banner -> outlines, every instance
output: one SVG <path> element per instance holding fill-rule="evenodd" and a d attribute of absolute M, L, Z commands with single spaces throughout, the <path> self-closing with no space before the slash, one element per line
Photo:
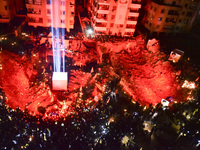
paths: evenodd
<path fill-rule="evenodd" d="M 119 0 L 118 3 L 116 15 L 115 20 L 115 24 L 124 24 L 125 19 L 127 10 L 128 8 L 128 0 Z"/>

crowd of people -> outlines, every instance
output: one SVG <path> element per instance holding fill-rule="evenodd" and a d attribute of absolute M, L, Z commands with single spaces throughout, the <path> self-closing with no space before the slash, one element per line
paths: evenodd
<path fill-rule="evenodd" d="M 71 108 L 75 111 L 68 116 L 62 117 L 57 113 L 52 113 L 49 118 L 45 118 L 41 115 L 32 116 L 27 110 L 22 111 L 20 108 L 12 109 L 5 103 L 6 99 L 3 91 L 1 91 L 0 112 L 0 133 L 1 137 L 0 144 L 0 149 L 49 149 L 47 150 L 56 149 L 92 149 L 90 150 L 97 149 L 131 149 L 140 150 L 138 149 L 157 150 L 178 149 L 182 150 L 187 149 L 199 149 L 200 139 L 199 117 L 200 113 L 199 108 L 200 104 L 197 95 L 191 101 L 187 101 L 183 103 L 174 103 L 171 107 L 164 106 L 160 103 L 154 105 L 144 106 L 135 101 L 120 89 L 117 89 L 117 83 L 111 82 L 116 84 L 110 84 L 108 88 L 115 89 L 118 91 L 114 97 L 113 93 L 103 96 L 104 101 L 99 100 L 94 109 L 86 109 L 84 103 L 80 104 L 77 109 L 77 105 L 72 105 Z M 106 37 L 104 38 L 103 36 L 95 40 L 105 42 L 114 38 Z M 36 43 L 37 47 L 41 45 Z"/>
<path fill-rule="evenodd" d="M 163 107 L 160 103 L 156 106 L 150 105 L 147 107 L 143 106 L 136 102 L 132 102 L 130 97 L 122 92 L 119 91 L 114 100 L 110 96 L 111 100 L 107 103 L 99 101 L 95 109 L 90 110 L 86 110 L 83 104 L 78 108 L 74 108 L 76 112 L 66 117 L 60 117 L 52 113 L 52 117 L 44 119 L 42 116 L 33 116 L 29 114 L 27 110 L 23 111 L 18 108 L 16 110 L 12 109 L 4 103 L 5 96 L 1 92 L 0 115 L 0 132 L 1 136 L 0 149 L 70 149 L 137 149 L 135 150 L 144 149 L 198 149 L 200 141 L 199 140 L 200 136 L 199 129 L 199 117 L 200 113 L 199 108 L 199 100 L 197 99 L 183 103 L 177 103 L 170 107 Z M 148 131 L 145 128 L 145 122 L 150 122 Z"/>

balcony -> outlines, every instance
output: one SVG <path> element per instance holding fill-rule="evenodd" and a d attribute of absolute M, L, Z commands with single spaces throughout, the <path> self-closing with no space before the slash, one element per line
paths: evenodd
<path fill-rule="evenodd" d="M 141 0 L 132 0 L 131 4 L 141 4 Z"/>
<path fill-rule="evenodd" d="M 36 10 L 29 8 L 28 10 L 27 8 L 27 13 L 30 14 L 36 14 L 40 15 L 41 14 L 41 10 Z"/>
<path fill-rule="evenodd" d="M 135 32 L 135 29 L 126 28 L 125 31 L 126 32 Z"/>
<path fill-rule="evenodd" d="M 126 29 L 135 29 L 136 25 L 131 24 L 127 24 Z"/>
<path fill-rule="evenodd" d="M 165 23 L 176 23 L 177 21 L 177 19 L 175 18 L 166 18 Z"/>
<path fill-rule="evenodd" d="M 0 19 L 8 19 L 10 18 L 6 15 L 0 15 Z"/>
<path fill-rule="evenodd" d="M 109 5 L 98 5 L 98 10 L 109 10 Z"/>
<path fill-rule="evenodd" d="M 182 7 L 180 5 L 176 4 L 176 2 L 175 1 L 171 3 L 166 3 L 165 1 L 161 0 L 152 0 L 152 2 L 153 2 L 160 5 L 170 6 L 177 7 Z M 170 2 L 170 1 L 169 0 L 169 2 Z"/>
<path fill-rule="evenodd" d="M 97 10 L 97 13 L 102 14 L 109 14 L 109 11 L 107 10 Z"/>
<path fill-rule="evenodd" d="M 164 26 L 163 27 L 164 32 L 165 31 L 169 31 L 174 29 L 174 26 L 166 25 Z"/>
<path fill-rule="evenodd" d="M 130 11 L 128 12 L 133 13 L 138 13 L 139 11 L 139 9 L 138 8 L 134 9 L 136 8 L 130 8 Z"/>
<path fill-rule="evenodd" d="M 137 9 L 141 8 L 141 4 L 132 4 L 131 3 L 130 8 L 139 8 Z"/>
<path fill-rule="evenodd" d="M 137 23 L 137 21 L 127 21 L 127 24 L 132 24 L 136 25 Z"/>
<path fill-rule="evenodd" d="M 97 31 L 107 31 L 107 28 L 105 27 L 94 27 L 94 30 Z"/>
<path fill-rule="evenodd" d="M 135 13 L 129 12 L 128 16 L 137 17 L 139 16 L 139 13 Z"/>
<path fill-rule="evenodd" d="M 43 23 L 43 18 L 29 18 L 28 22 L 35 23 Z"/>
<path fill-rule="evenodd" d="M 107 23 L 104 23 L 96 22 L 96 27 L 106 27 L 107 25 Z"/>
<path fill-rule="evenodd" d="M 128 16 L 128 20 L 126 21 L 137 21 L 138 17 L 130 16 Z"/>
<path fill-rule="evenodd" d="M 10 22 L 10 19 L 8 18 L 0 18 L 0 22 L 2 23 L 6 23 Z"/>
<path fill-rule="evenodd" d="M 97 17 L 96 22 L 107 22 L 107 19 L 102 18 L 98 18 Z"/>
<path fill-rule="evenodd" d="M 107 16 L 109 15 L 105 14 L 97 14 L 96 19 L 97 22 L 107 22 L 108 18 Z"/>
<path fill-rule="evenodd" d="M 27 0 L 25 1 L 26 3 L 27 4 L 40 5 L 42 5 L 42 0 Z"/>
<path fill-rule="evenodd" d="M 176 10 L 169 10 L 168 13 L 168 15 L 172 15 L 177 16 L 179 15 L 179 12 Z"/>
<path fill-rule="evenodd" d="M 105 5 L 110 5 L 110 0 L 99 0 L 99 2 L 97 3 Z"/>

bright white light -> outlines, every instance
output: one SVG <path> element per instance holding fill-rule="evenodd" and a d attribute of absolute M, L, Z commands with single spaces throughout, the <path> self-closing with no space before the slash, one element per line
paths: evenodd
<path fill-rule="evenodd" d="M 30 143 L 33 139 L 33 136 L 30 136 L 29 139 Z"/>
<path fill-rule="evenodd" d="M 193 82 L 189 82 L 186 80 L 185 80 L 182 86 L 182 88 L 195 89 L 196 87 L 195 83 Z"/>
<path fill-rule="evenodd" d="M 88 29 L 87 32 L 88 34 L 92 34 L 93 32 L 93 30 L 92 29 Z"/>
<path fill-rule="evenodd" d="M 52 79 L 55 80 L 67 80 L 67 73 L 65 72 L 53 72 L 53 76 Z"/>
<path fill-rule="evenodd" d="M 128 141 L 130 140 L 128 136 L 125 135 L 122 139 L 121 141 L 123 145 L 124 144 L 127 146 Z"/>
<path fill-rule="evenodd" d="M 16 140 L 12 140 L 13 143 L 16 144 L 17 144 L 17 141 Z"/>
<path fill-rule="evenodd" d="M 168 101 L 164 99 L 162 99 L 161 102 L 162 105 L 165 106 L 169 106 L 169 101 Z"/>
<path fill-rule="evenodd" d="M 54 1 L 52 0 L 51 9 L 51 26 L 52 40 L 53 58 L 53 64 L 54 72 L 61 72 L 61 71 L 65 72 L 65 59 L 64 54 L 64 52 L 62 57 L 61 48 L 62 50 L 65 46 L 65 41 L 64 43 L 65 37 L 65 29 L 60 29 L 60 22 L 59 11 L 57 10 L 59 7 L 59 1 Z M 63 63 L 63 70 L 61 70 L 61 66 Z"/>

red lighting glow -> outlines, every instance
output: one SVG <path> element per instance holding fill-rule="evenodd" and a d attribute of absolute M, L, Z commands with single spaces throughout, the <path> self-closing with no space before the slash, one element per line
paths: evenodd
<path fill-rule="evenodd" d="M 41 61 L 41 58 L 32 56 L 29 58 L 25 55 L 21 57 L 5 50 L 1 54 L 2 69 L 1 72 L 1 84 L 7 98 L 6 103 L 12 108 L 20 107 L 23 110 L 28 109 L 31 114 L 43 114 L 47 117 L 52 116 L 52 112 L 64 116 L 75 112 L 71 106 L 75 104 L 78 109 L 80 103 L 84 103 L 85 107 L 92 109 L 102 97 L 106 93 L 110 93 L 113 98 L 119 91 L 132 97 L 133 102 L 138 101 L 142 104 L 147 105 L 151 103 L 154 105 L 161 102 L 162 99 L 172 96 L 174 101 L 181 101 L 185 100 L 192 94 L 184 91 L 188 89 L 180 87 L 183 86 L 177 80 L 176 75 L 169 61 L 164 59 L 165 55 L 158 50 L 157 45 L 146 51 L 144 45 L 138 45 L 136 40 L 113 43 L 99 43 L 96 45 L 96 49 L 89 47 L 88 45 L 94 45 L 95 42 L 87 43 L 88 49 L 83 43 L 78 51 L 72 50 L 71 55 L 73 60 L 71 65 L 77 64 L 81 61 L 86 66 L 75 66 L 81 68 L 87 66 L 87 63 L 95 60 L 99 63 L 105 64 L 96 69 L 92 68 L 90 72 L 84 72 L 82 69 L 69 71 L 69 84 L 67 88 L 67 73 L 63 73 L 54 72 L 51 80 L 51 73 L 46 71 L 45 67 L 52 61 Z M 118 88 L 114 91 L 110 92 L 109 87 L 109 82 L 116 78 L 120 79 L 117 86 Z M 55 89 L 63 90 L 65 91 L 54 91 Z M 112 99 L 109 98 L 107 102 L 108 102 Z M 76 41 L 79 43 L 83 41 Z"/>

